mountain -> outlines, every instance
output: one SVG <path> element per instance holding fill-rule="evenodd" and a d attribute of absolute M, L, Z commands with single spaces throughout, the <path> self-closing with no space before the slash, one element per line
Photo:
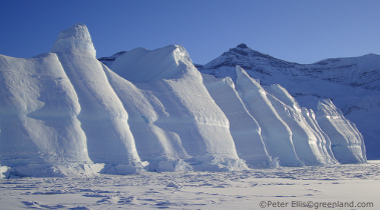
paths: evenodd
<path fill-rule="evenodd" d="M 287 90 L 300 104 L 300 105 L 309 109 L 317 110 L 318 101 L 325 98 L 331 99 L 337 107 L 341 110 L 346 118 L 355 123 L 359 130 L 363 134 L 367 150 L 367 157 L 370 159 L 380 159 L 380 154 L 377 148 L 380 148 L 380 132 L 379 128 L 380 120 L 380 55 L 370 54 L 359 57 L 327 59 L 313 64 L 300 64 L 284 61 L 261 53 L 253 50 L 244 44 L 240 44 L 224 53 L 219 57 L 211 61 L 205 65 L 197 65 L 197 68 L 203 73 L 212 75 L 219 78 L 230 77 L 235 81 L 237 77 L 235 70 L 236 65 L 242 66 L 252 78 L 260 80 L 260 84 L 264 86 L 269 86 L 273 84 L 279 84 Z"/>
<path fill-rule="evenodd" d="M 114 55 L 105 65 L 96 59 L 96 51 L 87 28 L 84 24 L 77 24 L 60 33 L 50 52 L 30 58 L 16 58 L 0 55 L 0 177 L 23 176 L 89 176 L 99 173 L 118 174 L 131 174 L 146 170 L 151 171 L 224 171 L 283 166 L 330 165 L 341 163 L 366 163 L 365 147 L 361 134 L 330 100 L 321 100 L 315 111 L 301 107 L 295 99 L 280 84 L 265 88 L 240 66 L 234 67 L 235 81 L 229 78 L 219 78 L 199 72 L 183 46 L 172 45 L 154 50 L 139 48 Z"/>
<path fill-rule="evenodd" d="M 256 72 L 260 78 L 260 74 L 271 76 L 271 80 L 282 79 L 275 76 L 286 76 L 303 77 L 301 76 L 316 78 L 344 85 L 372 90 L 380 90 L 380 55 L 370 54 L 359 57 L 347 58 L 336 58 L 323 60 L 312 64 L 300 64 L 284 61 L 262 53 L 252 50 L 246 44 L 241 44 L 234 48 L 233 48 L 223 54 L 219 57 L 211 61 L 205 65 L 197 65 L 201 71 L 206 71 L 212 74 L 221 76 L 223 73 L 222 67 L 235 67 L 237 64 L 246 70 Z M 237 75 L 228 74 L 233 78 Z"/>

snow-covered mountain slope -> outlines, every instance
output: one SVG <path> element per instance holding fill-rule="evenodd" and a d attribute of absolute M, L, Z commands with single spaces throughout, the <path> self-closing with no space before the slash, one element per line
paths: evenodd
<path fill-rule="evenodd" d="M 380 131 L 379 127 L 380 121 L 380 55 L 369 54 L 362 57 L 329 59 L 312 64 L 300 64 L 287 62 L 261 53 L 248 48 L 245 44 L 241 44 L 231 49 L 212 61 L 205 65 L 197 65 L 197 68 L 203 73 L 214 75 L 219 78 L 230 77 L 236 82 L 237 76 L 235 70 L 236 65 L 242 66 L 252 78 L 258 79 L 262 85 L 267 86 L 274 84 L 279 84 L 287 90 L 300 104 L 300 105 L 309 109 L 317 110 L 318 101 L 325 98 L 330 98 L 339 109 L 341 109 L 345 117 L 356 124 L 358 128 L 363 135 L 367 148 L 367 157 L 371 159 L 380 159 L 380 153 L 377 148 L 380 148 Z"/>
<path fill-rule="evenodd" d="M 96 52 L 86 25 L 77 24 L 60 33 L 50 52 L 29 59 L 15 58 L 0 55 L 0 155 L 1 177 L 13 175 L 30 176 L 62 176 L 76 174 L 86 175 L 95 173 L 128 174 L 143 170 L 160 171 L 192 170 L 211 171 L 241 170 L 260 167 L 318 165 L 342 163 L 361 163 L 366 161 L 363 142 L 360 134 L 352 124 L 347 121 L 331 102 L 321 102 L 316 118 L 313 111 L 301 108 L 293 97 L 281 86 L 272 86 L 266 90 L 241 67 L 235 67 L 236 86 L 230 78 L 222 79 L 199 73 L 183 46 L 173 45 L 154 50 L 140 48 L 116 55 L 113 61 L 107 63 L 108 67 L 95 58 Z"/>
<path fill-rule="evenodd" d="M 300 64 L 284 61 L 262 53 L 252 50 L 246 44 L 241 44 L 224 53 L 219 57 L 211 61 L 204 66 L 198 65 L 196 66 L 201 68 L 200 70 L 209 72 L 210 74 L 221 75 L 225 73 L 221 67 L 234 67 L 238 65 L 248 71 L 253 71 L 258 74 L 262 74 L 273 77 L 280 76 L 307 76 L 329 81 L 340 84 L 356 87 L 361 87 L 372 90 L 380 90 L 380 55 L 370 54 L 359 57 L 345 58 L 336 58 L 323 60 L 312 64 Z M 228 75 L 234 78 L 237 76 L 228 74 Z"/>

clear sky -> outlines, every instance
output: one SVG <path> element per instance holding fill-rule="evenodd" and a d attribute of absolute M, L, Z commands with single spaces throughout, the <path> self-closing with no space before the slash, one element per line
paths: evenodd
<path fill-rule="evenodd" d="M 204 64 L 220 55 L 225 51 L 241 43 L 246 43 L 250 48 L 284 60 L 302 63 L 312 63 L 326 58 L 358 56 L 370 53 L 380 54 L 380 0 L 374 0 L 243 0 L 85 0 L 0 0 L 0 54 L 16 57 L 31 57 L 50 50 L 59 32 L 77 23 L 86 24 L 91 34 L 97 53 L 97 57 L 108 56 L 123 50 L 130 50 L 137 47 L 144 47 L 148 49 L 154 49 L 166 46 L 170 44 L 179 44 L 185 47 L 195 63 Z"/>

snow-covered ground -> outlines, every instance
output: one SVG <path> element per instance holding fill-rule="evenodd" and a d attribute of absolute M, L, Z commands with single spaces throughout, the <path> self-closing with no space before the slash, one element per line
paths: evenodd
<path fill-rule="evenodd" d="M 273 209 L 324 209 L 328 205 L 339 206 L 333 209 L 377 209 L 380 205 L 378 190 L 380 186 L 380 161 L 370 161 L 365 164 L 352 164 L 329 166 L 285 167 L 266 169 L 252 169 L 244 171 L 214 172 L 167 172 L 161 173 L 145 172 L 140 174 L 123 176 L 111 175 L 102 175 L 90 178 L 20 178 L 0 180 L 0 203 L 1 209 L 21 209 L 25 208 L 48 209 L 134 209 L 164 208 L 177 209 L 258 209 L 262 208 Z M 301 205 L 314 205 L 309 207 Z"/>

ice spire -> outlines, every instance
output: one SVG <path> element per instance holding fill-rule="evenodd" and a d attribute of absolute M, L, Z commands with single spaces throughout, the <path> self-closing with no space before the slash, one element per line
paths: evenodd
<path fill-rule="evenodd" d="M 60 33 L 53 46 L 51 50 L 51 52 L 58 53 L 74 53 L 72 52 L 88 53 L 95 57 L 96 57 L 96 51 L 92 42 L 90 34 L 87 28 L 84 24 L 77 23 L 68 29 L 65 30 Z"/>

